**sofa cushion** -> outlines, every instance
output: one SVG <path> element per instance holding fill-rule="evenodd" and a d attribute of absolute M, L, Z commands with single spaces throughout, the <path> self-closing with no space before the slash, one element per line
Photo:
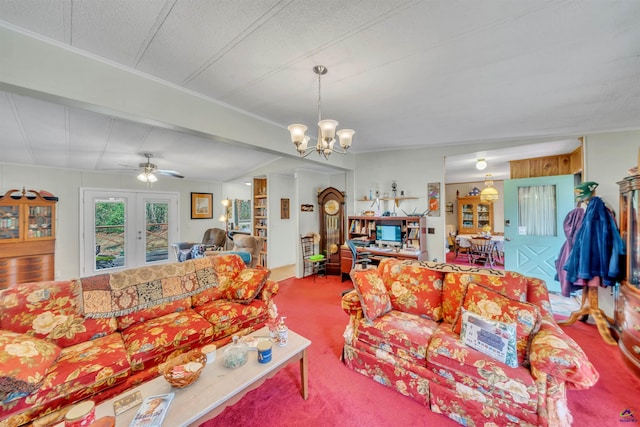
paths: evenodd
<path fill-rule="evenodd" d="M 421 366 L 425 366 L 426 349 L 433 333 L 439 324 L 425 317 L 393 310 L 378 318 L 373 321 L 360 320 L 357 325 L 356 339 L 373 347 L 387 352 Z"/>
<path fill-rule="evenodd" d="M 232 301 L 247 304 L 251 302 L 258 294 L 266 282 L 270 274 L 270 270 L 263 269 L 244 268 L 235 278 L 227 280 L 219 286 L 219 290 L 222 298 Z"/>
<path fill-rule="evenodd" d="M 512 300 L 499 293 L 480 285 L 474 283 L 470 283 L 467 288 L 461 311 L 453 326 L 453 331 L 457 334 L 461 332 L 462 314 L 462 309 L 478 314 L 487 319 L 508 323 L 516 323 L 518 363 L 523 363 L 527 356 L 529 345 L 531 335 L 536 333 L 540 326 L 540 316 L 539 309 L 535 306 L 531 304 Z"/>
<path fill-rule="evenodd" d="M 395 263 L 385 263 L 382 269 L 382 277 L 388 292 L 393 309 L 424 316 L 436 321 L 442 320 L 442 285 L 443 273 L 416 265 L 404 265 L 400 262 Z"/>
<path fill-rule="evenodd" d="M 350 275 L 361 302 L 364 316 L 371 321 L 388 312 L 391 310 L 391 304 L 389 296 L 379 271 L 375 269 L 359 270 L 351 270 Z"/>
<path fill-rule="evenodd" d="M 454 272 L 445 274 L 443 285 L 443 320 L 448 323 L 453 323 L 456 319 L 465 294 L 466 288 L 469 283 L 475 283 L 483 285 L 512 299 L 518 301 L 526 301 L 527 282 L 526 277 L 514 272 L 505 271 L 503 276 L 479 274 L 462 273 Z"/>
<path fill-rule="evenodd" d="M 148 320 L 142 323 L 138 323 L 122 331 L 122 335 L 131 363 L 132 371 L 147 369 L 165 361 L 168 356 L 175 351 L 193 347 L 202 344 L 210 343 L 213 332 L 213 327 L 207 320 L 191 309 L 168 314 Z"/>
<path fill-rule="evenodd" d="M 26 335 L 0 330 L 0 401 L 6 403 L 29 394 L 38 389 L 43 381 L 48 370 L 59 356 L 61 349 L 53 343 Z"/>
<path fill-rule="evenodd" d="M 248 328 L 256 327 L 267 320 L 268 307 L 266 301 L 259 299 L 255 299 L 248 304 L 243 304 L 226 300 L 218 300 L 196 307 L 195 310 L 198 313 L 213 325 L 213 340 L 215 341 Z"/>
<path fill-rule="evenodd" d="M 473 396 L 468 396 L 471 400 L 491 402 L 491 406 L 502 408 L 508 413 L 521 410 L 527 413 L 535 415 L 538 407 L 538 390 L 530 371 L 525 367 L 512 368 L 491 358 L 463 344 L 456 333 L 452 331 L 448 324 L 440 324 L 429 343 L 427 350 L 427 367 L 437 376 L 432 380 L 443 385 L 450 389 L 458 389 L 460 384 L 468 385 L 469 392 L 473 391 Z"/>
<path fill-rule="evenodd" d="M 191 297 L 187 297 L 173 302 L 160 303 L 152 307 L 139 310 L 129 314 L 118 316 L 116 318 L 118 325 L 118 329 L 122 331 L 135 324 L 144 322 L 151 319 L 163 316 L 170 313 L 179 312 L 189 309 L 191 306 Z"/>
<path fill-rule="evenodd" d="M 79 311 L 74 293 L 77 283 L 68 281 L 47 281 L 24 284 L 4 290 L 0 295 L 0 329 L 26 334 L 39 338 L 48 340 L 63 348 L 113 333 L 117 328 L 116 320 L 112 317 L 99 319 L 89 319 L 82 316 Z"/>
<path fill-rule="evenodd" d="M 224 254 L 211 257 L 210 258 L 218 279 L 220 285 L 226 279 L 235 279 L 241 270 L 242 271 L 246 267 L 241 257 L 235 254 Z"/>
<path fill-rule="evenodd" d="M 220 293 L 218 280 L 218 276 L 214 267 L 213 261 L 214 257 L 206 256 L 203 258 L 198 258 L 193 260 L 195 268 L 196 280 L 201 284 L 199 288 L 203 288 L 203 291 L 192 295 L 192 305 L 195 307 L 220 298 Z"/>

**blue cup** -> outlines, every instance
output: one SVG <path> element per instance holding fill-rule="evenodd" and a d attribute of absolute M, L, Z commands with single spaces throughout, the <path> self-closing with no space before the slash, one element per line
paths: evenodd
<path fill-rule="evenodd" d="M 258 356 L 258 363 L 269 363 L 272 359 L 272 343 L 268 341 L 260 341 L 257 346 Z"/>

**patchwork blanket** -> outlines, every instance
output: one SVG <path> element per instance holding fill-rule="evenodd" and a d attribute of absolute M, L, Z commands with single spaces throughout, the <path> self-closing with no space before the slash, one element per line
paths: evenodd
<path fill-rule="evenodd" d="M 82 310 L 85 317 L 94 318 L 101 318 L 125 315 L 146 308 L 187 297 L 218 285 L 217 277 L 213 269 L 210 259 L 207 257 L 190 260 L 182 263 L 172 263 L 136 268 L 79 279 L 75 285 L 79 306 Z"/>

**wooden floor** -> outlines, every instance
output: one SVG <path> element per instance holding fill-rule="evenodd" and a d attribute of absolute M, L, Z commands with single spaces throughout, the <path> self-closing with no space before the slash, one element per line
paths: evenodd
<path fill-rule="evenodd" d="M 293 265 L 284 266 L 272 269 L 270 274 L 269 279 L 277 282 L 285 279 L 290 278 L 295 276 L 295 264 L 291 264 Z"/>

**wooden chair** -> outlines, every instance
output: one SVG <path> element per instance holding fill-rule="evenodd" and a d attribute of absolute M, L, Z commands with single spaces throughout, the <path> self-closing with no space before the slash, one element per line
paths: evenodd
<path fill-rule="evenodd" d="M 471 253 L 470 255 L 472 263 L 482 263 L 486 267 L 488 263 L 491 268 L 494 268 L 494 264 L 495 242 L 490 239 L 471 239 Z"/>
<path fill-rule="evenodd" d="M 453 238 L 454 244 L 454 262 L 460 254 L 466 254 L 469 263 L 471 263 L 471 245 L 469 239 L 462 239 L 456 236 Z"/>

